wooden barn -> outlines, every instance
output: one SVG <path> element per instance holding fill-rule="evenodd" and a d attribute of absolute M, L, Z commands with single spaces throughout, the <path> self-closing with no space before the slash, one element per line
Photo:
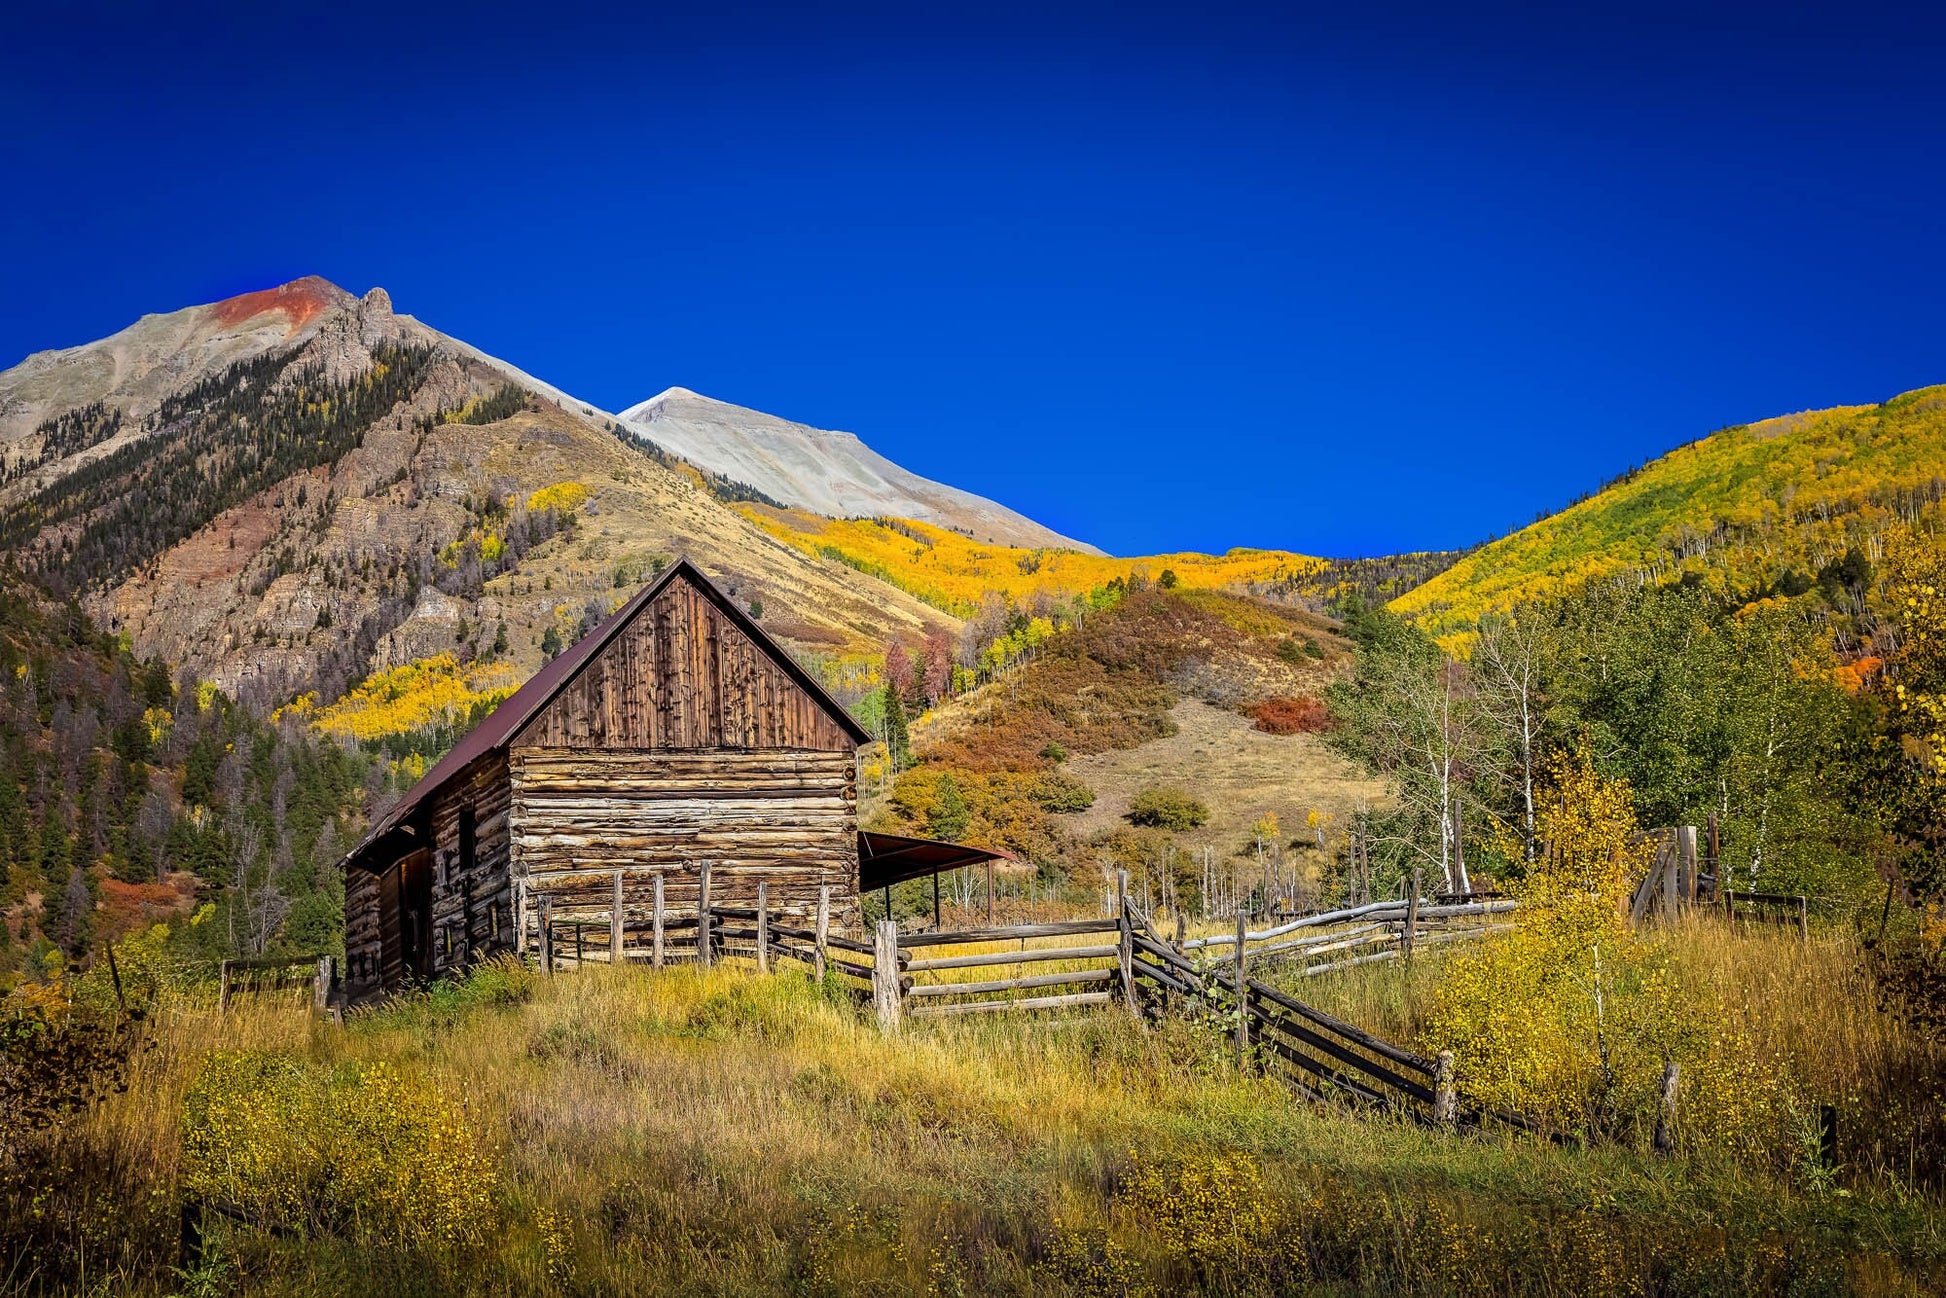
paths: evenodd
<path fill-rule="evenodd" d="M 679 559 L 595 630 L 542 669 L 433 767 L 346 857 L 346 994 L 352 1003 L 495 953 L 536 949 L 537 918 L 601 928 L 601 948 L 635 957 L 653 905 L 672 917 L 696 916 L 706 878 L 711 906 L 752 906 L 762 880 L 770 907 L 805 914 L 828 885 L 836 919 L 856 921 L 859 891 L 980 861 L 992 854 L 953 845 L 859 833 L 856 810 L 856 751 L 869 738 L 850 715 L 697 568 Z"/>

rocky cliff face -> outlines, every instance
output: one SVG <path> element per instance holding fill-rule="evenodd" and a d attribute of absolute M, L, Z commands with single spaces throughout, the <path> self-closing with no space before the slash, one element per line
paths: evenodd
<path fill-rule="evenodd" d="M 148 318 L 95 345 L 39 354 L 0 375 L 0 544 L 27 573 L 78 599 L 103 626 L 262 707 L 313 689 L 328 699 L 370 671 L 444 651 L 504 655 L 524 673 L 538 666 L 550 635 L 566 640 L 678 553 L 687 553 L 799 652 L 862 650 L 945 619 L 900 592 L 842 566 L 809 559 L 761 533 L 683 474 L 642 453 L 599 412 L 395 311 L 383 289 L 358 297 L 310 278 L 220 303 Z"/>

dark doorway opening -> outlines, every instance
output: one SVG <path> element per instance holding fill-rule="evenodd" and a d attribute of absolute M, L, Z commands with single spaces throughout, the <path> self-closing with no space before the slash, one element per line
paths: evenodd
<path fill-rule="evenodd" d="M 415 978 L 429 978 L 433 972 L 431 921 L 433 874 L 430 852 L 421 850 L 406 856 L 379 878 L 382 968 L 382 984 L 389 989 Z"/>

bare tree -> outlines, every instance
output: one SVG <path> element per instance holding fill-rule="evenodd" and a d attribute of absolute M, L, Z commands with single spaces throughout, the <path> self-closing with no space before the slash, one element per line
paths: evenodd
<path fill-rule="evenodd" d="M 1333 709 L 1346 723 L 1333 737 L 1334 744 L 1388 776 L 1399 802 L 1410 811 L 1410 831 L 1397 839 L 1408 851 L 1438 868 L 1445 891 L 1465 891 L 1466 883 L 1456 859 L 1453 808 L 1486 749 L 1478 698 L 1468 671 L 1415 632 L 1401 630 L 1387 643 L 1376 644 L 1362 653 L 1358 678 L 1350 688 L 1334 691 Z"/>
<path fill-rule="evenodd" d="M 1545 724 L 1545 700 L 1542 688 L 1544 670 L 1553 642 L 1538 618 L 1497 616 L 1482 620 L 1470 665 L 1478 685 L 1481 714 L 1503 739 L 1510 759 L 1507 774 L 1516 785 L 1522 820 L 1524 857 L 1530 863 L 1536 858 L 1535 772 Z"/>

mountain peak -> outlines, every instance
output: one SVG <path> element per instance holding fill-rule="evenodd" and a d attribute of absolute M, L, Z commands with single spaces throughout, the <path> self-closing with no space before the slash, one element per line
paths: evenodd
<path fill-rule="evenodd" d="M 215 303 L 209 308 L 218 323 L 224 326 L 234 326 L 268 313 L 279 312 L 289 321 L 287 333 L 295 332 L 332 306 L 351 301 L 353 296 L 320 276 L 306 276 L 279 286 L 240 295 Z"/>
<path fill-rule="evenodd" d="M 617 419 L 664 450 L 714 474 L 754 488 L 774 501 L 832 518 L 884 515 L 912 518 L 949 528 L 977 540 L 1031 548 L 1048 547 L 1100 553 L 1090 546 L 1062 535 L 994 501 L 917 475 L 876 452 L 853 433 L 822 429 L 672 386 L 621 412 Z"/>

